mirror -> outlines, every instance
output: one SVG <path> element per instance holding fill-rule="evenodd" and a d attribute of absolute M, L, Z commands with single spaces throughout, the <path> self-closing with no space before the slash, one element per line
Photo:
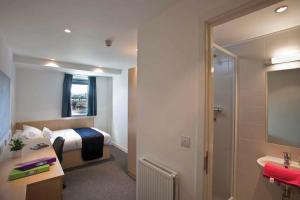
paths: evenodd
<path fill-rule="evenodd" d="M 268 107 L 268 141 L 274 143 L 290 146 L 292 146 L 300 148 L 300 69 L 288 69 L 290 70 L 272 71 L 267 72 L 268 86 L 268 99 L 267 103 Z"/>

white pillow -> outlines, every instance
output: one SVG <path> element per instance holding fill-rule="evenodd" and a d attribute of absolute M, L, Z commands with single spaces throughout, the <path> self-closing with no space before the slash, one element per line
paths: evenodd
<path fill-rule="evenodd" d="M 43 135 L 41 130 L 31 126 L 25 125 L 23 125 L 23 131 L 22 135 L 27 139 L 32 139 L 43 138 Z"/>
<path fill-rule="evenodd" d="M 43 136 L 49 139 L 51 139 L 53 135 L 53 131 L 46 127 L 44 127 L 42 133 Z"/>
<path fill-rule="evenodd" d="M 23 132 L 24 131 L 20 130 L 17 129 L 13 135 L 12 138 L 13 139 L 21 138 L 22 140 L 27 139 L 23 136 Z"/>

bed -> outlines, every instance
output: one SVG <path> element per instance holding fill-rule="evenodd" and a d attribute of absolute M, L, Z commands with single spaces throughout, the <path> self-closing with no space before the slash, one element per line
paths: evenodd
<path fill-rule="evenodd" d="M 70 119 L 52 120 L 44 121 L 22 122 L 16 123 L 15 130 L 22 129 L 23 125 L 27 125 L 35 127 L 42 130 L 45 126 L 46 127 L 52 130 L 52 135 L 50 139 L 53 144 L 54 139 L 60 136 L 64 138 L 65 140 L 63 158 L 62 167 L 65 169 L 71 168 L 87 164 L 93 162 L 101 160 L 105 160 L 110 158 L 110 151 L 109 146 L 111 143 L 111 136 L 105 132 L 98 129 L 94 127 L 94 118 L 80 118 L 78 119 Z M 102 157 L 97 159 L 87 160 L 82 158 L 82 138 L 77 132 L 77 128 L 87 127 L 92 131 L 100 132 L 103 136 L 103 153 Z"/>

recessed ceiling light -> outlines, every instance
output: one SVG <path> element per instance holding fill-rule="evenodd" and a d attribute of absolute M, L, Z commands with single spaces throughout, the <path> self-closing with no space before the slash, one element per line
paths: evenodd
<path fill-rule="evenodd" d="M 288 8 L 288 6 L 286 5 L 282 6 L 281 6 L 275 9 L 276 14 L 277 13 L 281 13 L 285 12 Z"/>
<path fill-rule="evenodd" d="M 104 70 L 100 68 L 95 69 L 93 71 L 97 73 L 104 73 Z"/>
<path fill-rule="evenodd" d="M 51 58 L 48 60 L 55 61 L 55 59 Z"/>
<path fill-rule="evenodd" d="M 71 30 L 69 29 L 64 29 L 64 32 L 69 34 L 70 32 L 71 34 Z"/>
<path fill-rule="evenodd" d="M 57 63 L 53 62 L 48 62 L 50 63 L 46 63 L 44 66 L 56 68 L 59 68 L 60 67 Z"/>

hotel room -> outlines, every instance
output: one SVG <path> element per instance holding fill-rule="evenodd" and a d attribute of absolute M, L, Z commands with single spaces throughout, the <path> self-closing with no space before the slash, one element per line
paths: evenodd
<path fill-rule="evenodd" d="M 132 138 L 128 141 L 128 96 L 133 88 L 131 83 L 136 79 L 136 60 L 136 21 L 131 19 L 124 12 L 117 18 L 127 17 L 118 24 L 107 26 L 107 20 L 102 21 L 102 25 L 98 24 L 103 17 L 112 17 L 120 9 L 116 8 L 109 16 L 103 12 L 107 9 L 102 7 L 102 12 L 94 8 L 104 6 L 105 2 L 97 2 L 86 4 L 79 1 L 74 4 L 70 1 L 52 3 L 45 1 L 18 2 L 0 1 L 0 8 L 0 117 L 0 162 L 1 180 L 0 199 L 94 199 L 96 193 L 109 193 L 102 199 L 135 199 L 135 169 L 135 163 L 131 163 L 128 168 L 128 144 L 134 147 Z M 34 166 L 27 170 L 21 170 L 15 166 L 20 163 Z M 124 21 L 133 25 L 119 28 Z M 86 196 L 84 191 L 89 189 L 91 194 Z M 44 169 L 35 168 L 44 163 Z M 34 164 L 28 164 L 29 160 L 38 162 Z M 133 152 L 129 159 L 135 160 Z M 84 13 L 75 13 L 79 8 Z M 104 32 L 100 26 L 108 27 Z M 66 14 L 66 9 L 74 13 Z M 35 175 L 39 170 L 46 171 Z"/>
<path fill-rule="evenodd" d="M 300 94 L 300 5 L 300 0 L 130 0 L 126 1 L 116 0 L 30 0 L 24 1 L 0 0 L 0 200 L 204 200 L 300 200 L 300 124 Z"/>

